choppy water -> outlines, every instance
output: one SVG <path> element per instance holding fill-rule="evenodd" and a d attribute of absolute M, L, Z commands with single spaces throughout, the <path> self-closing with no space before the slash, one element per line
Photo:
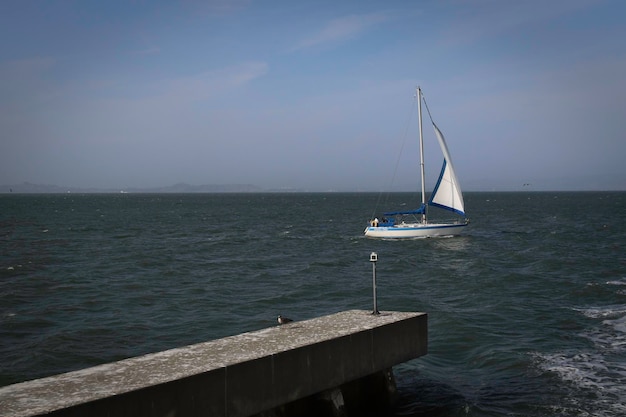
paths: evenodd
<path fill-rule="evenodd" d="M 345 309 L 372 309 L 370 251 L 378 251 L 378 308 L 429 312 L 429 355 L 394 368 L 401 397 L 394 416 L 618 416 L 626 414 L 626 193 L 471 193 L 466 196 L 466 208 L 472 221 L 463 237 L 394 241 L 366 240 L 361 234 L 380 196 L 373 194 L 13 195 L 0 195 L 0 386 L 129 357 L 271 326 L 279 313 L 301 320 Z M 388 208 L 416 203 L 410 194 L 392 194 Z"/>

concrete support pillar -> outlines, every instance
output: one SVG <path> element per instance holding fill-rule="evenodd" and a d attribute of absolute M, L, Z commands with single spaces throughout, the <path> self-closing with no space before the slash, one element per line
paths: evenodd
<path fill-rule="evenodd" d="M 275 408 L 259 414 L 254 417 L 316 417 L 320 416 L 341 417 L 357 417 L 362 415 L 383 414 L 391 408 L 395 402 L 397 395 L 395 380 L 392 369 L 387 369 L 347 383 L 340 386 Z"/>
<path fill-rule="evenodd" d="M 325 412 L 322 414 L 331 417 L 347 417 L 346 412 L 344 399 L 342 391 L 338 388 L 334 388 L 336 389 L 327 390 L 323 392 L 317 396 L 317 400 L 320 404 L 320 408 L 322 408 Z"/>
<path fill-rule="evenodd" d="M 397 393 L 395 379 L 391 368 L 375 373 L 345 384 L 341 387 L 346 405 L 346 411 L 348 416 L 355 416 L 372 413 L 372 411 L 379 412 L 383 412 L 393 406 L 397 398 Z"/>

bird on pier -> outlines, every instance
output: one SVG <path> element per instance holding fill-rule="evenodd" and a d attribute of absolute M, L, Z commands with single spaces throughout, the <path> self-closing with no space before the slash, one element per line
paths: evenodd
<path fill-rule="evenodd" d="M 281 316 L 283 315 L 278 315 L 278 322 L 280 325 L 288 323 L 293 321 L 292 319 Z"/>

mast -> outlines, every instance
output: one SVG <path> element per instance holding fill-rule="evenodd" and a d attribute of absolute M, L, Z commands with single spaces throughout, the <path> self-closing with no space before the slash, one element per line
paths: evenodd
<path fill-rule="evenodd" d="M 420 159 L 421 181 L 421 190 L 422 200 L 421 198 L 422 207 L 425 207 L 426 200 L 425 195 L 425 176 L 424 153 L 423 141 L 422 122 L 422 106 L 421 108 L 422 96 L 421 87 L 417 86 L 418 110 L 418 115 L 419 137 Z M 424 213 L 422 213 L 422 223 L 427 223 L 425 208 L 424 209 Z"/>

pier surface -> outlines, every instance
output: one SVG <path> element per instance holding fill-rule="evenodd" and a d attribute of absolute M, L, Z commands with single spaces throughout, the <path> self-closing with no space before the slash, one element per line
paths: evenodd
<path fill-rule="evenodd" d="M 250 416 L 375 373 L 427 353 L 427 314 L 412 312 L 384 312 L 373 316 L 370 311 L 352 310 L 316 318 L 160 352 L 0 388 L 0 415 L 4 417 L 49 416 L 196 416 L 203 415 L 237 417 Z"/>

